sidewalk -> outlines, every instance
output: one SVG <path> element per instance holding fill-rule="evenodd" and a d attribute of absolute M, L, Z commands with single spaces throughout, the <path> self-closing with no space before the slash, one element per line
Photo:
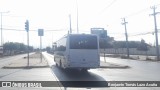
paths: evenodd
<path fill-rule="evenodd" d="M 146 61 L 157 61 L 156 58 L 157 60 L 156 56 L 152 56 L 138 55 L 130 55 L 130 57 L 128 59 L 126 55 L 118 54 L 105 54 L 106 57 L 118 58 L 125 59 L 135 60 Z M 104 54 L 101 54 L 102 57 L 104 57 Z"/>
<path fill-rule="evenodd" d="M 120 69 L 124 68 L 122 69 L 131 68 L 129 66 L 115 63 L 107 61 L 107 58 L 101 57 L 100 58 L 100 68 L 122 68 Z"/>
<path fill-rule="evenodd" d="M 123 69 L 130 68 L 129 66 L 125 65 L 118 64 L 114 63 L 101 61 L 100 64 L 100 68 L 119 68 Z"/>
<path fill-rule="evenodd" d="M 42 68 L 49 67 L 48 63 L 42 56 L 42 62 L 40 58 L 40 53 L 36 52 L 36 53 L 29 56 L 29 67 L 28 64 L 27 54 L 26 57 L 24 57 L 20 59 L 13 61 L 9 64 L 4 66 L 3 69 L 11 69 L 26 68 Z"/>

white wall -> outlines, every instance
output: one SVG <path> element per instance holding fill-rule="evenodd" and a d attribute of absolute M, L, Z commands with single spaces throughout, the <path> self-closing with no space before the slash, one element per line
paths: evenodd
<path fill-rule="evenodd" d="M 126 54 L 127 53 L 127 49 L 125 48 L 120 48 L 116 49 L 105 49 L 105 53 L 108 54 Z M 146 55 L 146 51 L 140 51 L 136 49 L 138 48 L 130 48 L 129 51 L 130 55 Z M 147 52 L 148 55 L 151 55 L 156 56 L 156 48 L 152 47 L 154 48 L 149 48 L 149 50 Z M 104 49 L 101 49 L 100 52 L 103 53 L 104 53 Z"/>

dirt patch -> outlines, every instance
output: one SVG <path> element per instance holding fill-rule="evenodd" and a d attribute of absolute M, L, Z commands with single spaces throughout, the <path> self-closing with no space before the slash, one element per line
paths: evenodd
<path fill-rule="evenodd" d="M 40 53 L 36 53 L 29 56 L 30 57 L 29 60 L 29 62 L 27 58 L 23 58 L 13 61 L 7 65 L 4 66 L 3 69 L 13 69 L 28 68 L 42 68 L 49 67 L 48 63 L 42 56 L 42 61 L 40 58 Z"/>

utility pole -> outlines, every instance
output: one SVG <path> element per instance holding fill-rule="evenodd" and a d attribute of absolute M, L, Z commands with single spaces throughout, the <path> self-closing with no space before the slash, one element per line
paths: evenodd
<path fill-rule="evenodd" d="M 2 34 L 3 36 L 2 31 L 2 11 L 1 13 L 1 46 L 3 46 L 3 37 Z"/>
<path fill-rule="evenodd" d="M 9 11 L 7 12 L 0 12 L 1 16 L 1 46 L 3 46 L 3 36 L 2 23 L 2 19 L 3 13 L 9 13 Z"/>
<path fill-rule="evenodd" d="M 156 7 L 154 6 L 150 8 L 153 9 L 153 14 L 149 14 L 151 15 L 155 16 L 154 17 L 155 31 L 155 35 L 156 43 L 156 50 L 157 56 L 157 60 L 160 60 L 159 55 L 159 48 L 158 44 L 159 46 L 158 41 L 158 32 L 157 28 L 156 15 L 159 13 L 160 13 L 160 12 L 158 12 L 155 11 Z"/>
<path fill-rule="evenodd" d="M 125 18 L 122 18 L 123 21 L 122 24 L 123 25 L 125 26 L 125 33 L 126 41 L 127 53 L 127 58 L 129 58 L 129 50 L 128 41 L 128 37 L 126 25 L 128 22 L 125 21 Z"/>

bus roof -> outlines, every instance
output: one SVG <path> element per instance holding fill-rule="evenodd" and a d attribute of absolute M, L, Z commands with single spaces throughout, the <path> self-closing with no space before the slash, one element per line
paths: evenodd
<path fill-rule="evenodd" d="M 57 42 L 62 39 L 68 36 L 73 36 L 71 35 L 78 36 L 82 35 L 91 36 L 98 36 L 94 34 L 67 34 L 65 35 L 58 40 L 55 42 Z"/>

